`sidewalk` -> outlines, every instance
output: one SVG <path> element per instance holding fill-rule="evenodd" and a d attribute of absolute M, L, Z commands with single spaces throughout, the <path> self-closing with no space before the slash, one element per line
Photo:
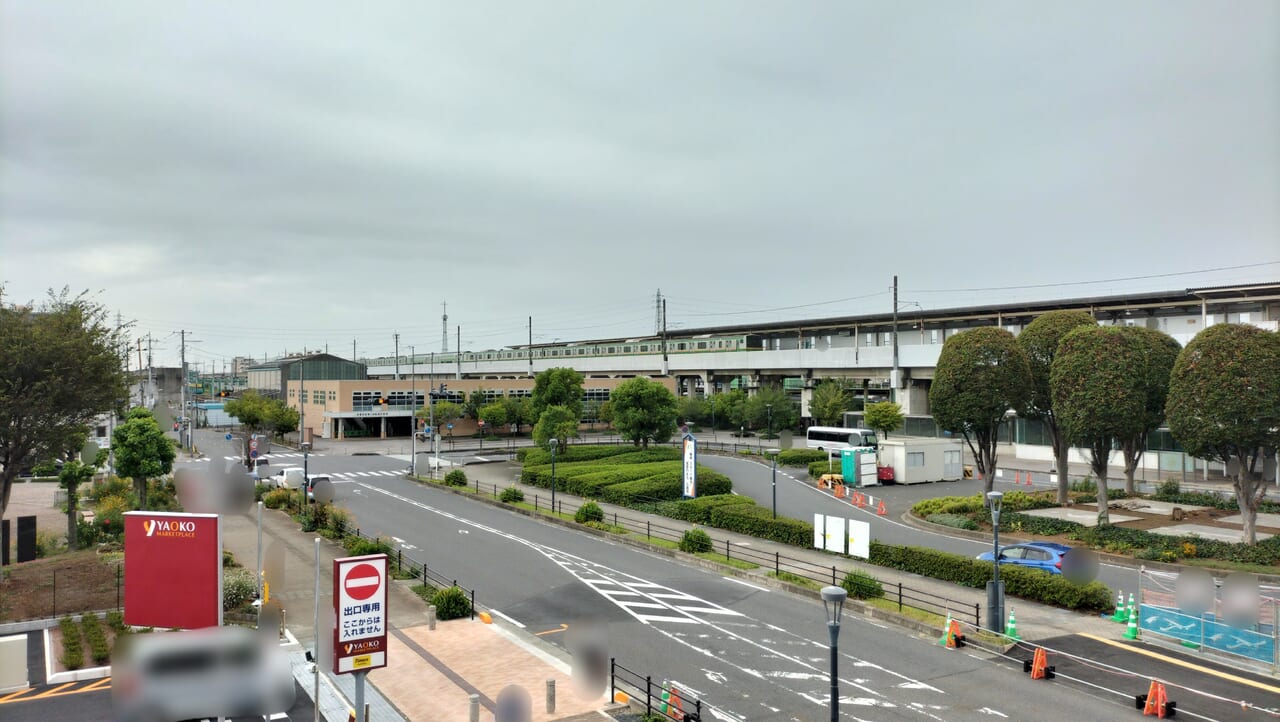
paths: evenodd
<path fill-rule="evenodd" d="M 495 701 L 500 691 L 511 683 L 526 688 L 534 702 L 532 721 L 566 720 L 607 708 L 607 700 L 578 699 L 573 690 L 568 659 L 562 652 L 521 631 L 465 619 L 438 623 L 435 631 L 427 628 L 426 605 L 410 588 L 413 582 L 395 581 L 389 590 L 390 623 L 388 667 L 369 673 L 366 696 L 372 720 L 467 720 L 470 694 L 481 695 L 481 720 L 493 720 Z M 295 678 L 310 695 L 315 680 L 303 657 L 314 641 L 315 535 L 303 532 L 284 512 L 263 509 L 263 551 L 275 543 L 284 546 L 284 580 L 271 583 L 271 599 L 280 600 L 285 610 L 284 624 L 300 645 L 294 652 Z M 257 526 L 255 513 L 223 516 L 223 544 L 243 566 L 253 569 L 257 562 Z M 354 694 L 353 676 L 322 674 L 318 705 L 328 722 L 346 722 Z M 330 604 L 333 559 L 347 555 L 339 544 L 320 538 L 321 604 Z M 556 680 L 556 714 L 546 714 L 544 704 L 546 680 Z"/>
<path fill-rule="evenodd" d="M 715 542 L 715 551 L 722 554 L 727 540 L 730 550 L 739 549 L 755 558 L 761 555 L 772 557 L 775 551 L 790 559 L 805 562 L 815 570 L 835 568 L 837 582 L 849 570 L 860 570 L 878 579 L 885 588 L 886 598 L 893 596 L 899 583 L 906 587 L 957 602 L 955 611 L 962 624 L 973 625 L 975 604 L 981 606 L 984 624 L 987 604 L 985 590 L 965 587 L 855 560 L 814 549 L 801 548 L 714 528 L 698 527 L 707 531 Z M 1020 637 L 1031 640 L 1061 636 L 1065 631 L 1090 633 L 1119 640 L 1126 627 L 1092 614 L 1078 613 L 1013 597 L 1006 597 L 1006 611 L 1015 610 Z M 643 531 L 638 535 L 633 532 L 625 536 L 609 535 L 612 540 L 648 549 L 653 553 L 680 558 L 685 563 L 703 566 L 725 574 L 740 577 L 761 585 L 812 595 L 811 590 L 779 581 L 770 575 L 772 564 L 749 570 L 738 570 L 669 549 L 644 543 Z M 549 496 L 548 490 L 521 484 L 517 481 L 518 467 L 513 464 L 504 463 L 466 466 L 467 475 L 485 485 L 516 486 L 523 490 L 528 501 L 537 495 L 545 504 Z M 638 511 L 597 501 L 609 521 L 614 514 L 634 520 L 649 521 L 658 526 L 681 533 L 698 525 L 688 522 Z M 563 523 L 588 533 L 607 534 L 543 515 L 539 515 L 550 523 Z M 584 500 L 560 491 L 557 498 L 572 499 L 573 509 Z M 883 612 L 868 605 L 862 605 L 868 615 L 883 616 Z M 489 495 L 478 495 L 479 503 L 494 503 Z"/>

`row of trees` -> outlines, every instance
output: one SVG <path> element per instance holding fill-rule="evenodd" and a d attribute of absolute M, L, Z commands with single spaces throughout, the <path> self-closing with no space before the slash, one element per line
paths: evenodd
<path fill-rule="evenodd" d="M 1175 438 L 1191 456 L 1236 464 L 1235 493 L 1243 516 L 1245 542 L 1255 543 L 1254 521 L 1264 485 L 1255 475 L 1258 458 L 1280 446 L 1280 335 L 1246 325 L 1222 324 L 1204 330 L 1184 349 L 1168 334 L 1138 326 L 1099 326 L 1090 313 L 1058 310 L 1036 318 L 1018 337 L 1001 328 L 977 328 L 947 339 L 940 356 L 929 398 L 933 416 L 941 428 L 964 435 L 989 492 L 997 465 L 996 446 L 999 430 L 1011 411 L 1042 422 L 1049 434 L 1057 466 L 1059 502 L 1068 499 L 1067 456 L 1072 445 L 1086 449 L 1098 488 L 1099 524 L 1107 523 L 1107 477 L 1111 454 L 1118 449 L 1123 456 L 1126 492 L 1134 492 L 1134 477 L 1150 433 L 1166 422 Z"/>
<path fill-rule="evenodd" d="M 681 397 L 678 402 L 678 417 L 685 422 L 722 429 L 734 429 L 745 428 L 753 430 L 770 429 L 775 430 L 793 428 L 799 421 L 799 408 L 781 387 L 774 386 L 760 388 L 755 395 L 749 397 L 743 389 L 736 389 L 706 397 Z"/>
<path fill-rule="evenodd" d="M 288 405 L 284 401 L 263 396 L 252 390 L 247 390 L 238 398 L 226 402 L 224 408 L 225 412 L 238 420 L 244 427 L 254 432 L 271 432 L 281 435 L 298 430 L 301 415 L 298 410 Z"/>

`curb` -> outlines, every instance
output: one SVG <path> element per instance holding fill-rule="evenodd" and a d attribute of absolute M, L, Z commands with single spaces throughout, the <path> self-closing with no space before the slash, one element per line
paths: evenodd
<path fill-rule="evenodd" d="M 1148 560 L 1136 560 L 1132 558 L 1093 550 L 1100 562 L 1139 570 L 1144 568 L 1177 573 L 1187 569 L 1205 569 L 1216 577 L 1224 577 L 1235 572 L 1231 570 L 1209 567 L 1198 567 Z M 933 523 L 916 517 L 908 510 L 901 515 L 900 520 L 909 526 L 924 531 L 973 540 L 987 542 L 991 540 L 991 535 Z M 1002 538 L 1006 538 L 1016 543 L 1037 541 L 1039 537 L 1023 535 L 1015 532 L 1002 532 Z M 1280 584 L 1280 575 L 1251 573 L 1265 584 Z"/>

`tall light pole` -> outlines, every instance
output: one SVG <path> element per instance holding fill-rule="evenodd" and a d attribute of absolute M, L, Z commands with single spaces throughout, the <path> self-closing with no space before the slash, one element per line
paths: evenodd
<path fill-rule="evenodd" d="M 992 491 L 985 494 L 991 512 L 993 529 L 993 579 L 987 583 L 988 610 L 988 629 L 996 632 L 1003 632 L 1004 587 L 1000 577 L 1000 570 L 999 527 L 1003 493 L 999 491 Z"/>
<path fill-rule="evenodd" d="M 416 380 L 414 372 L 414 346 L 410 345 L 411 405 L 411 464 L 410 468 L 411 476 L 416 478 L 416 455 L 417 419 L 416 414 L 417 410 L 416 397 Z"/>
<path fill-rule="evenodd" d="M 773 518 L 777 519 L 776 499 L 777 460 L 780 449 L 776 448 L 771 448 L 766 451 L 772 456 L 772 506 Z"/>
<path fill-rule="evenodd" d="M 838 722 L 839 716 L 838 652 L 838 644 L 842 607 L 847 597 L 847 592 L 844 588 L 836 586 L 826 586 L 820 592 L 826 612 L 829 641 L 830 667 L 830 698 L 829 709 L 831 722 Z"/>
<path fill-rule="evenodd" d="M 767 426 L 768 434 L 771 438 L 773 436 L 772 431 L 772 404 L 766 404 L 767 416 Z"/>
<path fill-rule="evenodd" d="M 557 438 L 551 438 L 548 443 L 550 448 L 551 456 L 552 475 L 551 482 L 551 502 L 553 515 L 555 514 L 556 508 L 555 493 L 556 495 L 556 458 L 558 443 Z"/>

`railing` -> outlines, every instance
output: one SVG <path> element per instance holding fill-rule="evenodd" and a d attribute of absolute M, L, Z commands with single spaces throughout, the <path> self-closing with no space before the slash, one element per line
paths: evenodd
<path fill-rule="evenodd" d="M 397 577 L 407 573 L 411 579 L 417 579 L 436 586 L 459 587 L 470 599 L 471 619 L 475 618 L 476 611 L 475 602 L 475 590 L 464 587 L 458 584 L 457 580 L 442 575 L 428 566 L 426 562 L 416 560 L 405 554 L 401 547 L 394 546 L 388 556 L 388 562 Z M 371 537 L 363 533 L 361 529 L 348 524 L 338 523 L 336 531 L 345 536 L 354 536 L 358 538 L 378 541 L 380 537 Z"/>
<path fill-rule="evenodd" d="M 687 698 L 686 694 L 677 690 L 674 697 L 669 685 L 664 681 L 655 683 L 651 675 L 642 675 L 617 663 L 616 658 L 610 658 L 610 700 L 617 700 L 619 691 L 626 694 L 636 702 L 644 705 L 646 721 L 651 719 L 684 720 L 688 722 L 701 722 L 702 702 L 698 699 Z"/>
<path fill-rule="evenodd" d="M 726 559 L 745 561 L 767 569 L 772 567 L 774 577 L 786 581 L 783 575 L 790 575 L 817 584 L 839 586 L 847 572 L 855 570 L 850 566 L 818 564 L 809 560 L 786 556 L 779 551 L 769 552 L 737 545 L 727 538 L 717 539 L 712 536 L 713 551 L 724 555 Z M 900 583 L 884 585 L 884 598 L 896 603 L 899 613 L 908 608 L 943 616 L 948 614 L 967 621 L 971 612 L 974 625 L 981 626 L 981 604 L 952 599 L 923 590 L 910 587 Z M 604 514 L 604 521 L 627 531 L 645 535 L 646 540 L 660 540 L 679 543 L 686 529 L 668 526 L 646 519 L 637 518 L 614 512 Z M 533 505 L 534 511 L 573 515 L 588 501 L 558 493 L 553 510 L 549 498 L 536 493 L 525 495 L 524 503 Z M 477 479 L 471 484 L 475 494 L 488 494 L 497 500 L 505 487 L 495 483 L 482 483 Z M 646 503 L 662 503 L 659 499 Z"/>

